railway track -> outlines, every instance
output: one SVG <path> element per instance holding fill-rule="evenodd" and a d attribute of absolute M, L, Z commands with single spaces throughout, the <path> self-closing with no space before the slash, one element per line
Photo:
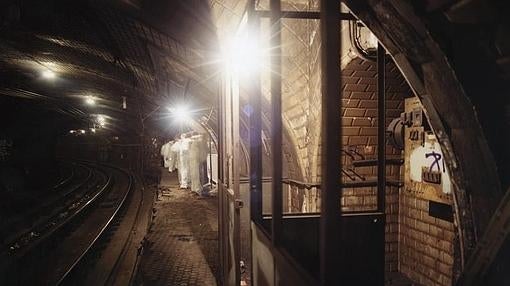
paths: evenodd
<path fill-rule="evenodd" d="M 0 250 L 0 285 L 76 285 L 84 282 L 87 276 L 97 276 L 92 269 L 101 269 L 104 273 L 100 276 L 104 278 L 95 280 L 94 285 L 106 284 L 113 281 L 119 260 L 130 238 L 131 231 L 126 231 L 122 234 L 116 234 L 119 226 L 126 230 L 125 215 L 129 217 L 129 223 L 136 224 L 143 193 L 134 193 L 135 180 L 131 174 L 117 167 L 81 162 L 91 170 L 91 174 L 79 190 L 63 192 L 68 199 L 56 200 L 59 204 L 59 211 L 47 216 L 32 227 L 29 231 L 18 237 L 8 248 Z M 93 266 L 101 256 L 107 257 L 111 256 L 109 265 Z M 105 251 L 111 239 L 116 235 L 117 251 Z"/>
<path fill-rule="evenodd" d="M 69 166 L 70 172 L 68 176 L 63 178 L 48 191 L 43 193 L 40 198 L 36 198 L 39 202 L 37 206 L 23 209 L 18 211 L 15 215 L 4 214 L 5 216 L 0 223 L 0 237 L 2 237 L 0 245 L 0 255 L 6 247 L 16 247 L 16 241 L 24 234 L 32 232 L 34 227 L 60 211 L 74 199 L 73 196 L 80 197 L 80 190 L 84 188 L 87 183 L 91 181 L 93 174 L 90 168 L 85 165 L 77 163 L 73 163 Z M 23 204 L 23 201 L 11 201 L 12 204 Z"/>

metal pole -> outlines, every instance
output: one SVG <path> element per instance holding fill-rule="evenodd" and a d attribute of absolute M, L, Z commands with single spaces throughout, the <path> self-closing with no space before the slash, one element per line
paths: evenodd
<path fill-rule="evenodd" d="M 208 133 L 209 141 L 209 167 L 208 165 L 209 170 L 208 170 L 209 175 L 208 173 L 209 179 L 208 178 L 209 189 L 210 187 L 212 191 L 212 176 L 213 172 L 212 168 L 212 146 L 213 142 L 212 135 Z"/>
<path fill-rule="evenodd" d="M 283 192 L 282 187 L 282 119 L 281 76 L 281 0 L 271 0 L 270 4 L 271 18 L 270 16 L 271 34 L 271 69 L 271 107 L 272 105 L 271 115 L 272 133 L 271 131 L 273 161 L 272 180 L 272 242 L 274 246 L 280 246 L 282 234 L 282 196 Z"/>
<path fill-rule="evenodd" d="M 250 213 L 251 221 L 261 224 L 262 222 L 262 161 L 261 116 L 261 99 L 260 76 L 260 72 L 249 76 L 247 81 L 249 96 L 249 102 L 252 108 L 249 120 L 250 128 L 250 192 Z M 259 37 L 260 21 L 259 17 L 255 13 L 255 0 L 250 0 L 250 3 L 248 7 L 248 23 L 255 37 Z"/>
<path fill-rule="evenodd" d="M 386 53 L 384 48 L 379 42 L 377 52 L 377 64 L 378 78 L 377 85 L 378 107 L 378 162 L 377 181 L 378 185 L 377 190 L 377 204 L 379 212 L 385 214 L 386 177 L 386 172 L 385 143 L 386 139 L 385 132 L 386 121 L 385 110 L 385 55 Z M 384 269 L 385 257 L 384 251 L 383 254 L 379 262 Z M 383 216 L 383 224 L 386 221 L 385 216 Z M 381 272 L 384 276 L 384 271 Z"/>
<path fill-rule="evenodd" d="M 377 66 L 378 76 L 377 85 L 378 107 L 378 145 L 377 143 L 378 151 L 378 173 L 377 202 L 378 210 L 383 213 L 385 212 L 386 177 L 385 145 L 385 118 L 386 120 L 385 111 L 385 49 L 379 42 L 377 52 Z"/>
<path fill-rule="evenodd" d="M 341 100 L 340 53 L 341 49 L 340 36 L 340 19 L 338 11 L 340 11 L 340 1 L 334 0 L 321 0 L 321 18 L 320 22 L 322 43 L 321 48 L 322 92 L 321 102 L 322 116 L 322 151 L 321 155 L 322 165 L 320 240 L 320 284 L 326 286 L 341 284 L 340 253 L 341 242 L 340 237 L 341 215 L 341 159 L 340 155 L 342 130 L 341 125 Z"/>
<path fill-rule="evenodd" d="M 218 159 L 217 165 L 218 171 L 218 180 L 217 184 L 218 192 L 218 206 L 219 216 L 218 220 L 219 238 L 219 252 L 221 271 L 220 270 L 221 277 L 220 281 L 225 282 L 227 278 L 226 271 L 228 267 L 226 261 L 226 247 L 224 241 L 227 236 L 225 230 L 225 209 L 223 196 L 224 168 L 224 156 L 223 152 L 224 132 L 224 108 L 223 104 L 224 102 L 223 98 L 225 94 L 225 76 L 223 72 L 219 79 L 217 99 L 218 113 L 217 117 L 218 135 L 218 143 L 217 147 Z"/>

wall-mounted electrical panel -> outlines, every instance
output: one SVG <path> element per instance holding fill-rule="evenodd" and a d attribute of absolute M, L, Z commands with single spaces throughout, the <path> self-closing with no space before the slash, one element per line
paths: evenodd
<path fill-rule="evenodd" d="M 452 187 L 447 167 L 444 160 L 443 153 L 436 137 L 424 119 L 423 110 L 420 102 L 417 97 L 405 99 L 405 111 L 402 115 L 401 118 L 405 127 L 404 137 L 405 147 L 405 167 L 404 180 L 405 184 L 404 191 L 415 196 L 431 201 L 446 204 L 452 204 Z"/>

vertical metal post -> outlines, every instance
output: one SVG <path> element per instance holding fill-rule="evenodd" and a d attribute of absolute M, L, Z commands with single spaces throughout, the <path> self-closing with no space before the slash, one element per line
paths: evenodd
<path fill-rule="evenodd" d="M 340 37 L 340 0 L 321 0 L 320 22 L 322 43 L 321 50 L 322 86 L 322 127 L 321 133 L 322 139 L 322 151 L 321 155 L 322 163 L 320 243 L 320 284 L 326 286 L 341 284 L 340 253 L 341 242 L 340 237 L 341 215 L 341 159 L 340 155 L 342 130 L 341 125 L 341 98 L 340 55 L 341 48 Z"/>
<path fill-rule="evenodd" d="M 378 151 L 378 165 L 377 178 L 378 182 L 377 193 L 377 204 L 379 212 L 385 213 L 386 176 L 385 145 L 386 138 L 385 133 L 385 124 L 386 119 L 385 112 L 385 55 L 386 53 L 384 48 L 379 42 L 377 52 L 377 68 L 378 76 L 377 85 L 378 107 L 378 145 L 377 143 Z"/>
<path fill-rule="evenodd" d="M 251 220 L 261 224 L 262 220 L 262 144 L 261 133 L 262 129 L 261 116 L 261 98 L 260 75 L 259 70 L 257 72 L 249 76 L 246 82 L 248 89 L 249 102 L 252 109 L 249 120 L 250 128 L 250 182 L 250 214 Z M 248 8 L 248 24 L 255 37 L 259 37 L 260 19 L 255 13 L 255 0 L 250 0 Z"/>
<path fill-rule="evenodd" d="M 222 270 L 220 272 L 221 276 L 220 280 L 224 282 L 227 276 L 225 274 L 225 269 L 227 269 L 227 264 L 225 258 L 225 245 L 224 243 L 226 235 L 224 224 L 225 219 L 224 215 L 225 209 L 223 197 L 224 167 L 224 152 L 223 154 L 224 146 L 224 119 L 224 112 L 223 99 L 225 92 L 225 76 L 223 73 L 219 78 L 217 101 L 218 111 L 217 117 L 218 135 L 218 143 L 217 147 L 218 159 L 217 165 L 218 171 L 218 180 L 217 184 L 218 192 L 218 204 L 219 216 L 218 220 L 219 238 L 219 243 L 220 265 Z"/>
<path fill-rule="evenodd" d="M 240 112 L 239 114 L 240 105 L 239 101 L 240 95 L 239 78 L 234 74 L 232 78 L 232 92 L 231 96 L 232 112 L 232 139 L 231 143 L 233 148 L 232 153 L 232 186 L 234 195 L 232 199 L 234 206 L 234 214 L 233 220 L 234 224 L 233 233 L 234 241 L 233 245 L 234 247 L 235 285 L 240 285 L 241 278 L 240 259 L 241 261 L 240 226 L 240 208 L 235 207 L 236 201 L 240 200 L 240 165 L 242 153 L 241 154 L 240 131 L 239 125 L 240 117 Z"/>
<path fill-rule="evenodd" d="M 213 140 L 212 135 L 209 131 L 208 133 L 209 141 L 209 164 L 208 169 L 209 167 L 208 177 L 209 175 L 208 183 L 210 188 L 212 188 L 212 183 L 213 179 L 212 176 L 213 172 L 212 161 L 212 148 Z"/>
<path fill-rule="evenodd" d="M 282 122 L 281 73 L 281 0 L 270 0 L 270 6 L 271 14 L 270 18 L 271 34 L 270 46 L 271 54 L 271 62 L 270 66 L 271 76 L 271 122 L 272 126 L 271 131 L 273 163 L 272 182 L 272 242 L 274 246 L 281 246 L 282 220 L 282 196 L 283 192 L 282 187 Z"/>

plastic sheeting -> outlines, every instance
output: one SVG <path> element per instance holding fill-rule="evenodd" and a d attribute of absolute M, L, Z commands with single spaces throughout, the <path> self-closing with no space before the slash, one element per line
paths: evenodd
<path fill-rule="evenodd" d="M 190 166 L 191 190 L 199 194 L 203 195 L 206 190 L 204 189 L 204 185 L 207 184 L 207 145 L 205 138 L 201 135 L 196 135 L 191 137 L 190 160 Z"/>
<path fill-rule="evenodd" d="M 170 141 L 162 146 L 161 151 L 161 155 L 163 156 L 164 162 L 164 166 L 166 169 L 167 167 L 170 172 L 174 171 L 177 167 L 177 160 L 178 158 L 174 147 L 175 143 L 174 141 Z"/>
<path fill-rule="evenodd" d="M 207 195 L 209 191 L 207 184 L 208 182 L 207 165 L 208 149 L 207 140 L 204 135 L 199 134 L 189 137 L 183 136 L 179 139 L 175 141 L 171 141 L 165 144 L 161 148 L 161 154 L 164 159 L 164 167 L 172 172 L 176 169 L 178 170 L 178 174 L 180 187 L 185 189 L 190 188 L 190 190 L 200 195 Z"/>
<path fill-rule="evenodd" d="M 189 152 L 191 141 L 186 138 L 182 138 L 175 143 L 178 144 L 176 148 L 178 151 L 179 164 L 177 165 L 180 185 L 181 188 L 188 188 L 191 182 L 190 175 Z"/>

